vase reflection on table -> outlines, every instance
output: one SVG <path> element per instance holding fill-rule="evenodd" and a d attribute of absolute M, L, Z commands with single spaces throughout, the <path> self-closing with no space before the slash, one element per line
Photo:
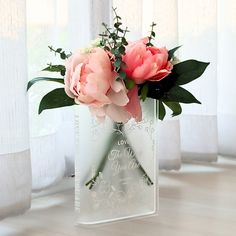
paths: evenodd
<path fill-rule="evenodd" d="M 130 218 L 156 214 L 157 212 L 157 186 L 156 171 L 157 167 L 156 160 L 156 101 L 147 99 L 142 105 L 143 113 L 143 120 L 137 123 L 134 119 L 124 124 L 114 122 L 109 119 L 99 124 L 94 117 L 83 107 L 78 108 L 76 117 L 77 131 L 76 180 L 76 207 L 78 214 L 77 224 L 94 224 L 110 222 Z"/>

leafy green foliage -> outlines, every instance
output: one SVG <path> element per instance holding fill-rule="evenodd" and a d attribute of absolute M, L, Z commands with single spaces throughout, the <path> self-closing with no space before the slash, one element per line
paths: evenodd
<path fill-rule="evenodd" d="M 71 57 L 71 52 L 70 54 L 66 54 L 66 52 L 61 48 L 54 49 L 52 46 L 48 46 L 48 47 L 50 50 L 51 51 L 55 53 L 55 55 L 59 54 L 60 58 L 63 60 L 67 59 L 70 55 Z"/>
<path fill-rule="evenodd" d="M 181 46 L 178 46 L 168 51 L 168 60 L 171 60 L 173 58 L 174 54 Z"/>
<path fill-rule="evenodd" d="M 147 97 L 148 91 L 149 87 L 148 89 L 148 84 L 147 83 L 141 88 L 141 92 L 140 97 L 142 101 L 145 101 Z"/>
<path fill-rule="evenodd" d="M 60 72 L 60 73 L 63 77 L 65 74 L 66 69 L 64 65 L 55 65 L 49 64 L 48 67 L 45 68 L 41 71 L 56 72 Z"/>
<path fill-rule="evenodd" d="M 165 105 L 171 109 L 173 113 L 172 112 L 172 116 L 176 116 L 181 114 L 182 113 L 182 109 L 181 106 L 178 102 L 164 102 Z"/>
<path fill-rule="evenodd" d="M 177 102 L 169 102 L 161 100 L 159 100 L 159 119 L 162 120 L 163 120 L 166 115 L 166 111 L 165 104 L 171 111 L 172 109 L 172 117 L 179 115 L 183 112 L 182 111 L 181 105 Z"/>
<path fill-rule="evenodd" d="M 165 113 L 165 105 L 172 110 L 174 116 L 181 114 L 182 110 L 180 103 L 187 103 L 185 104 L 194 103 L 201 104 L 201 102 L 196 99 L 192 94 L 185 89 L 179 86 L 189 83 L 202 75 L 206 69 L 209 63 L 202 62 L 194 60 L 188 60 L 174 65 L 172 72 L 166 77 L 160 81 L 149 81 L 145 83 L 148 84 L 148 90 L 147 97 L 148 97 L 162 101 L 159 104 L 160 119 L 164 119 Z M 180 47 L 176 47 L 171 51 L 169 55 L 172 56 L 174 55 L 174 52 Z M 140 85 L 140 89 L 141 89 L 143 85 Z"/>
<path fill-rule="evenodd" d="M 131 89 L 133 86 L 133 84 L 127 76 L 125 71 L 123 69 L 127 67 L 125 62 L 122 60 L 122 56 L 125 55 L 125 46 L 129 44 L 128 43 L 125 37 L 126 33 L 129 32 L 127 26 L 126 28 L 122 28 L 122 26 L 121 17 L 117 15 L 116 10 L 116 8 L 113 8 L 114 15 L 114 23 L 113 28 L 108 27 L 108 25 L 104 23 L 101 24 L 104 26 L 105 30 L 102 34 L 99 35 L 103 38 L 101 38 L 100 44 L 105 50 L 109 51 L 113 54 L 114 58 L 112 61 L 114 68 L 118 75 L 117 80 L 122 79 L 120 80 L 124 80 L 127 89 Z"/>
<path fill-rule="evenodd" d="M 162 120 L 163 120 L 166 114 L 166 111 L 163 103 L 160 99 L 159 101 L 159 119 Z"/>
<path fill-rule="evenodd" d="M 73 99 L 67 96 L 65 92 L 64 88 L 58 88 L 54 90 L 45 95 L 42 99 L 40 103 L 38 113 L 40 114 L 43 110 L 56 108 L 74 105 L 75 104 Z M 28 90 L 32 87 L 31 86 L 38 82 L 45 81 L 56 82 L 62 84 L 64 84 L 64 79 L 62 78 L 42 77 L 36 77 L 28 82 L 27 86 L 27 90 Z M 56 65 L 48 64 L 48 66 L 41 71 L 55 72 L 59 72 L 63 77 L 65 74 L 66 69 L 64 65 Z M 49 45 L 49 49 L 55 53 L 55 55 L 59 54 L 61 59 L 65 59 L 69 57 L 70 55 L 71 54 L 66 54 L 62 49 L 62 48 L 55 49 Z"/>
<path fill-rule="evenodd" d="M 122 37 L 121 41 L 122 39 L 122 44 L 126 46 L 128 45 L 128 43 L 125 37 Z"/>
<path fill-rule="evenodd" d="M 156 35 L 154 31 L 154 27 L 156 26 L 156 23 L 152 22 L 151 27 L 150 35 L 148 37 L 148 43 L 145 45 L 149 46 L 153 46 L 153 45 L 151 41 L 154 40 Z"/>
<path fill-rule="evenodd" d="M 46 94 L 42 99 L 40 103 L 38 112 L 39 114 L 43 111 L 47 109 L 51 109 L 63 107 L 67 106 L 71 106 L 75 104 L 73 99 L 69 97 L 68 96 L 65 92 L 64 88 L 57 88 Z"/>
<path fill-rule="evenodd" d="M 55 82 L 59 83 L 64 84 L 64 79 L 60 78 L 43 77 L 42 77 L 37 77 L 33 79 L 28 82 L 27 86 L 27 90 L 29 90 L 31 86 L 38 82 L 43 81 L 48 81 Z"/>
<path fill-rule="evenodd" d="M 119 73 L 119 78 L 122 79 L 126 79 L 126 73 L 125 72 L 121 70 Z"/>
<path fill-rule="evenodd" d="M 135 86 L 135 82 L 132 80 L 128 78 L 127 78 L 124 80 L 126 88 L 130 90 L 131 89 Z"/>
<path fill-rule="evenodd" d="M 176 82 L 177 85 L 183 85 L 188 83 L 200 77 L 204 72 L 209 64 L 209 63 L 202 62 L 195 60 L 188 60 L 183 62 L 182 62 L 175 65 L 173 69 L 173 73 L 175 73 L 177 77 Z"/>
<path fill-rule="evenodd" d="M 196 99 L 192 94 L 183 88 L 179 86 L 174 86 L 163 96 L 162 100 L 164 101 L 171 102 L 187 103 L 196 103 L 201 104 L 201 102 Z"/>
<path fill-rule="evenodd" d="M 171 72 L 171 74 L 167 76 L 167 77 L 160 81 L 147 81 L 146 84 L 148 84 L 148 92 L 147 97 L 148 97 L 159 100 L 162 99 L 165 94 L 174 86 L 175 86 L 175 80 L 176 80 L 173 74 Z"/>
<path fill-rule="evenodd" d="M 172 112 L 172 117 L 181 114 L 182 110 L 180 103 L 194 103 L 201 104 L 190 92 L 179 86 L 189 83 L 202 75 L 206 69 L 209 63 L 202 62 L 194 60 L 188 60 L 174 65 L 171 73 L 166 77 L 160 81 L 152 81 L 154 80 L 147 81 L 143 84 L 138 85 L 138 94 L 143 102 L 147 97 L 155 99 L 159 101 L 159 119 L 163 120 L 166 114 L 166 108 L 169 108 Z M 127 65 L 122 59 L 126 52 L 126 47 L 128 43 L 126 39 L 126 33 L 129 32 L 127 27 L 124 28 L 121 21 L 121 17 L 117 15 L 115 7 L 113 8 L 114 16 L 114 23 L 112 28 L 107 25 L 108 24 L 103 23 L 105 30 L 101 35 L 100 45 L 103 49 L 109 52 L 111 62 L 117 75 L 117 80 L 123 80 L 126 87 L 129 90 L 135 86 L 135 82 L 127 76 L 125 69 Z M 44 96 L 40 103 L 39 114 L 44 110 L 54 108 L 75 105 L 74 100 L 67 96 L 63 88 L 59 88 L 50 92 Z M 33 79 L 28 83 L 27 90 L 35 83 L 41 81 L 50 81 L 64 84 L 64 78 L 37 77 Z M 64 65 L 55 65 L 50 64 L 42 71 L 55 72 L 59 73 L 63 76 L 65 75 L 66 69 Z M 55 49 L 51 46 L 48 48 L 63 60 L 67 59 L 72 54 L 68 54 L 61 48 Z M 151 26 L 151 30 L 148 39 L 147 47 L 153 46 L 152 42 L 155 38 L 156 35 L 154 31 L 155 23 L 153 22 Z M 168 60 L 173 61 L 175 52 L 182 46 L 178 46 L 168 51 Z"/>

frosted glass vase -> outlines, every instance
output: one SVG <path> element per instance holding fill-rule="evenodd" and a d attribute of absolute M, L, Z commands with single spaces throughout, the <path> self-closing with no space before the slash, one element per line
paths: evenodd
<path fill-rule="evenodd" d="M 156 130 L 157 114 L 156 101 L 151 99 L 146 99 L 146 101 L 142 102 L 143 120 L 138 123 L 133 119 L 124 124 L 114 122 L 108 118 L 102 123 L 97 122 L 96 118 L 92 116 L 87 107 L 82 105 L 76 108 L 76 159 L 75 192 L 76 223 L 80 225 L 92 225 L 117 221 L 153 215 L 157 213 L 158 192 L 157 179 Z"/>

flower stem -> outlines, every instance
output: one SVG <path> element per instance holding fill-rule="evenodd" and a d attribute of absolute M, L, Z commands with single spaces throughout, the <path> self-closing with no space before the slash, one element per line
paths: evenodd
<path fill-rule="evenodd" d="M 90 185 L 89 188 L 90 189 L 92 189 L 95 184 L 96 184 L 96 180 L 99 176 L 99 175 L 104 169 L 107 159 L 107 155 L 110 151 L 112 147 L 116 140 L 115 139 L 114 135 L 112 135 L 112 139 L 109 146 L 108 147 L 103 158 L 100 163 L 100 164 L 97 169 L 95 176 L 87 182 L 86 183 L 85 185 L 87 186 Z"/>
<path fill-rule="evenodd" d="M 138 160 L 135 154 L 134 157 L 136 163 L 139 168 L 140 172 L 143 174 L 143 178 L 144 176 L 147 180 L 147 185 L 153 185 L 153 183 L 151 179 L 146 172 Z M 126 145 L 129 149 L 130 147 L 132 151 L 133 150 L 131 146 L 127 143 Z"/>
<path fill-rule="evenodd" d="M 127 139 L 123 131 L 123 128 L 124 124 L 115 122 L 114 125 L 114 133 L 117 135 L 112 135 L 111 141 L 105 153 L 105 154 L 98 167 L 96 173 L 93 178 L 88 181 L 88 182 L 84 185 L 89 186 L 90 191 L 93 188 L 96 183 L 96 181 L 99 176 L 103 171 L 106 164 L 107 158 L 108 155 L 114 144 L 117 140 L 118 135 L 122 135 L 125 139 L 127 142 Z M 147 180 L 147 185 L 153 185 L 153 183 L 151 179 L 146 172 L 138 160 L 136 156 L 137 155 L 134 155 L 133 157 L 139 169 L 139 170 Z M 134 154 L 135 154 L 133 150 L 131 146 L 126 142 L 125 146 L 131 149 Z"/>

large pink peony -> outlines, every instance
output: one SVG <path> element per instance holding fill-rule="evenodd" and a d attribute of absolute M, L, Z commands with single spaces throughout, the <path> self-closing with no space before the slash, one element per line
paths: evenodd
<path fill-rule="evenodd" d="M 123 61 L 126 63 L 127 67 L 125 71 L 128 76 L 129 77 L 134 80 L 136 84 L 141 84 L 148 80 L 158 81 L 164 78 L 169 74 L 170 74 L 173 67 L 171 63 L 168 60 L 168 52 L 166 48 L 158 48 L 154 46 L 148 47 L 146 45 L 148 38 L 143 39 L 129 43 L 126 47 L 126 53 L 123 57 Z"/>
<path fill-rule="evenodd" d="M 116 81 L 116 74 L 113 70 L 109 57 L 103 49 L 99 48 L 95 48 L 89 53 L 82 53 L 78 51 L 69 58 L 66 64 L 65 86 L 65 90 L 68 96 L 75 99 L 75 103 L 82 103 L 88 105 L 91 111 L 99 120 L 103 120 L 107 114 L 112 120 L 119 122 L 127 122 L 132 117 L 136 118 L 136 120 L 140 120 L 140 113 L 137 117 L 137 109 L 139 109 L 140 104 L 133 100 L 134 96 L 130 96 L 122 81 Z M 131 108 L 130 105 L 132 101 L 133 106 Z"/>

